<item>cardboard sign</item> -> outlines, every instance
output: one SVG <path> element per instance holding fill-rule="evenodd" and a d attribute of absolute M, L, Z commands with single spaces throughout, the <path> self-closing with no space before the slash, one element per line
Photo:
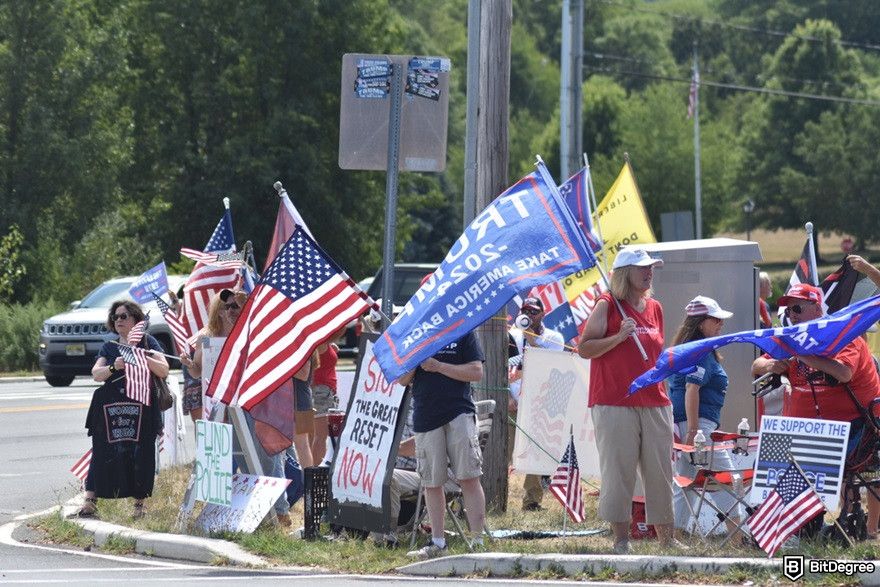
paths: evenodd
<path fill-rule="evenodd" d="M 775 487 L 779 476 L 790 466 L 789 454 L 794 457 L 830 512 L 838 508 L 843 476 L 843 471 L 850 426 L 849 422 L 775 416 L 765 416 L 761 422 L 758 452 L 754 470 L 754 477 L 750 498 L 752 504 L 763 503 Z"/>
<path fill-rule="evenodd" d="M 565 451 L 569 440 L 569 430 L 573 428 L 578 460 L 582 478 L 599 477 L 599 463 L 594 431 L 590 411 L 587 407 L 590 362 L 573 353 L 561 351 L 553 351 L 536 347 L 526 347 L 523 365 L 523 379 L 517 417 L 518 428 L 516 432 L 512 464 L 517 472 L 544 475 L 553 475 Z"/>
<path fill-rule="evenodd" d="M 376 508 L 382 508 L 382 488 L 388 463 L 393 460 L 392 452 L 399 413 L 404 394 L 404 387 L 386 380 L 373 354 L 373 342 L 367 341 L 353 396 L 340 440 L 340 444 L 332 478 L 332 491 L 335 499 L 342 502 L 354 502 Z"/>
<path fill-rule="evenodd" d="M 232 440 L 233 430 L 232 425 L 205 420 L 197 420 L 195 424 L 196 448 L 195 479 L 195 500 L 215 504 L 229 506 L 232 502 L 232 458 L 233 444 Z"/>
<path fill-rule="evenodd" d="M 203 413 L 210 414 L 218 401 L 210 397 L 205 394 L 210 384 L 211 378 L 220 353 L 226 340 L 226 337 L 205 337 L 201 339 L 202 351 L 202 375 L 201 379 L 202 391 Z"/>
<path fill-rule="evenodd" d="M 196 521 L 196 526 L 208 532 L 232 531 L 251 533 L 255 530 L 290 482 L 290 480 L 271 477 L 241 474 L 231 476 L 231 504 L 227 507 L 209 504 L 205 506 Z"/>

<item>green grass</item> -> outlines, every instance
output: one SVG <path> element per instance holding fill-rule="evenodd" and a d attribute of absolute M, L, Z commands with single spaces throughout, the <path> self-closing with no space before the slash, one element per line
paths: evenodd
<path fill-rule="evenodd" d="M 73 522 L 62 517 L 60 510 L 56 512 L 38 519 L 30 523 L 31 528 L 41 531 L 50 544 L 60 544 L 72 546 L 80 548 L 88 548 L 94 545 L 93 538 L 82 533 L 80 527 Z"/>
<path fill-rule="evenodd" d="M 102 550 L 111 554 L 122 555 L 134 553 L 136 544 L 134 539 L 125 537 L 112 533 L 101 547 Z"/>

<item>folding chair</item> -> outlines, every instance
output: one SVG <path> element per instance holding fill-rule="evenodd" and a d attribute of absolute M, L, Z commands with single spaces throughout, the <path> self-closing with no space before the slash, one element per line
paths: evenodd
<path fill-rule="evenodd" d="M 747 439 L 749 447 L 757 444 L 757 435 L 742 435 L 714 430 L 711 434 L 711 444 L 708 448 L 709 460 L 705 466 L 699 466 L 693 478 L 675 474 L 673 480 L 685 495 L 685 502 L 692 517 L 690 531 L 700 533 L 704 538 L 712 535 L 719 526 L 727 521 L 738 507 L 742 506 L 746 514 L 735 524 L 719 547 L 723 547 L 738 531 L 748 538 L 752 538 L 746 528 L 747 519 L 754 510 L 745 498 L 753 480 L 753 469 L 717 469 L 713 467 L 715 452 L 722 450 L 736 449 L 736 439 Z M 708 505 L 716 513 L 718 520 L 706 533 L 700 532 L 699 519 L 704 505 Z M 725 510 L 718 506 L 709 496 L 720 491 L 731 497 L 733 503 Z M 679 458 L 691 458 L 695 453 L 692 446 L 675 443 L 674 448 L 679 451 Z M 696 496 L 696 508 L 691 502 L 690 495 Z"/>
<path fill-rule="evenodd" d="M 495 400 L 489 400 L 475 401 L 477 424 L 477 430 L 480 449 L 483 453 L 491 432 L 495 407 Z M 445 508 L 448 515 L 451 519 L 456 530 L 472 552 L 473 547 L 462 527 L 459 518 L 465 515 L 462 492 L 460 488 L 456 491 L 447 491 Z M 420 485 L 417 496 L 416 505 L 416 513 L 413 517 L 413 522 L 410 539 L 410 548 L 415 546 L 418 530 L 427 515 L 427 509 L 422 507 L 424 488 Z M 484 530 L 489 537 L 488 529 L 484 521 Z"/>

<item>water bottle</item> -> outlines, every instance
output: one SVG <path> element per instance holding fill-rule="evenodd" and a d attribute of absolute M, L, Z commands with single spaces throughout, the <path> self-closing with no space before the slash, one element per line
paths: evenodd
<path fill-rule="evenodd" d="M 708 463 L 708 455 L 706 445 L 706 438 L 702 430 L 703 429 L 698 429 L 693 441 L 694 451 L 694 466 L 706 466 Z"/>
<path fill-rule="evenodd" d="M 739 436 L 736 441 L 736 446 L 739 452 L 747 454 L 749 440 L 748 436 L 750 429 L 749 420 L 743 417 L 737 428 L 737 433 Z"/>

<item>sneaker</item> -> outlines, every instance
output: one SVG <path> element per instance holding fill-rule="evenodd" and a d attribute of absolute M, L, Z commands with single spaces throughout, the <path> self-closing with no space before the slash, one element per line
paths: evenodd
<path fill-rule="evenodd" d="M 613 552 L 616 554 L 628 554 L 630 549 L 629 548 L 629 540 L 622 540 L 615 543 L 613 547 Z"/>
<path fill-rule="evenodd" d="M 406 557 L 417 560 L 426 560 L 440 556 L 444 556 L 447 554 L 448 550 L 446 546 L 442 547 L 442 548 L 432 542 L 417 550 L 409 551 Z"/>

